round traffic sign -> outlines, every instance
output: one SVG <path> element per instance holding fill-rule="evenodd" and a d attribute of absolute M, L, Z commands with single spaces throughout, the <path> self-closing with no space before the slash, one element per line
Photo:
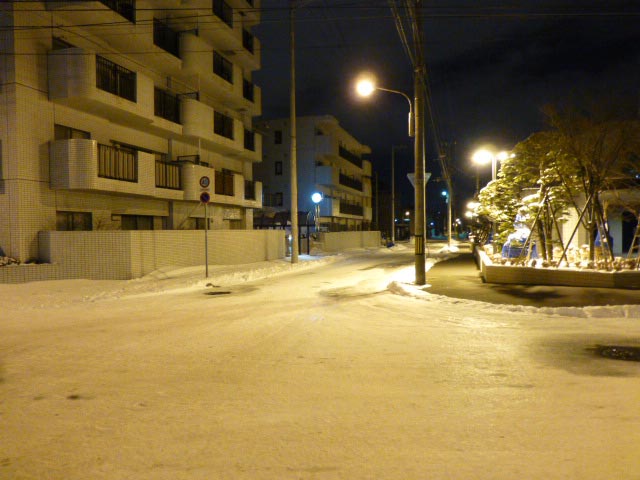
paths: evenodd
<path fill-rule="evenodd" d="M 199 181 L 200 186 L 203 188 L 208 188 L 210 184 L 210 178 L 207 176 L 202 176 Z"/>
<path fill-rule="evenodd" d="M 210 199 L 210 194 L 207 192 L 202 192 L 200 196 L 200 199 L 201 203 L 209 203 Z"/>

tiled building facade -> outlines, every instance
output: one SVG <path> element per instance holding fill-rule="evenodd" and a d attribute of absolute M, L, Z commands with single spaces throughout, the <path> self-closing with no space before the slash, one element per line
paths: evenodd
<path fill-rule="evenodd" d="M 252 83 L 252 73 L 260 67 L 260 44 L 251 32 L 260 20 L 258 0 L 107 0 L 85 1 L 8 2 L 0 4 L 0 130 L 0 247 L 5 254 L 23 262 L 39 256 L 38 232 L 57 230 L 177 230 L 205 228 L 204 208 L 200 201 L 203 190 L 209 193 L 208 217 L 210 229 L 252 229 L 254 209 L 261 207 L 262 185 L 253 181 L 253 167 L 262 157 L 261 136 L 253 131 L 252 118 L 261 114 L 261 90 Z M 210 185 L 202 187 L 201 178 L 207 177 Z"/>
<path fill-rule="evenodd" d="M 335 117 L 327 115 L 299 117 L 296 122 L 298 197 L 298 211 L 309 212 L 313 222 L 315 205 L 311 198 L 313 193 L 318 192 L 324 197 L 319 204 L 319 225 L 325 231 L 347 231 L 370 230 L 372 220 L 372 165 L 363 156 L 370 153 L 370 148 L 360 143 L 340 125 Z M 264 185 L 264 208 L 279 211 L 290 210 L 291 200 L 290 177 L 290 158 L 291 138 L 290 121 L 285 118 L 257 123 L 257 127 L 263 134 L 264 161 L 255 167 L 255 175 Z"/>

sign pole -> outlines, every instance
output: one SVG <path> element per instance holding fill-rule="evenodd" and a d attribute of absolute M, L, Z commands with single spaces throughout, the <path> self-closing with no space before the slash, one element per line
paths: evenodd
<path fill-rule="evenodd" d="M 205 278 L 208 278 L 209 274 L 208 251 L 208 228 L 209 224 L 208 217 L 208 203 L 204 203 L 205 229 Z"/>
<path fill-rule="evenodd" d="M 200 200 L 204 205 L 205 237 L 205 278 L 208 278 L 209 273 L 208 252 L 208 231 L 209 225 L 208 208 L 208 204 L 211 198 L 208 189 L 210 185 L 210 178 L 207 176 L 202 176 L 199 181 L 200 186 L 203 190 L 200 196 Z"/>

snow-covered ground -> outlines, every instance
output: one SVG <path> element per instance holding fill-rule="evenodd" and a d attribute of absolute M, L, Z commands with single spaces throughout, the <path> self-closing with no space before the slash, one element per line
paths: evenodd
<path fill-rule="evenodd" d="M 284 261 L 229 267 L 210 267 L 210 278 L 204 279 L 204 268 L 162 271 L 135 281 L 60 281 L 0 286 L 3 305 L 0 315 L 0 479 L 350 479 L 640 479 L 640 364 L 600 359 L 589 350 L 596 344 L 640 345 L 640 314 L 633 306 L 554 310 L 492 305 L 437 296 L 412 285 L 413 251 L 401 245 L 390 249 L 360 250 L 327 257 L 305 257 L 296 266 Z"/>

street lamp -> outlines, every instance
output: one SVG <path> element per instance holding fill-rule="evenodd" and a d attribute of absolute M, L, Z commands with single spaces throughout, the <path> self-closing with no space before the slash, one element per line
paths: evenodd
<path fill-rule="evenodd" d="M 445 190 L 442 191 L 442 196 L 445 197 L 445 202 L 447 206 L 447 230 L 448 246 L 451 250 L 451 246 L 452 230 L 451 228 L 452 224 L 452 207 L 451 202 L 449 196 L 449 192 Z"/>
<path fill-rule="evenodd" d="M 359 96 L 364 97 L 369 97 L 377 90 L 398 94 L 404 97 L 407 101 L 409 106 L 408 123 L 408 137 L 414 137 L 415 133 L 415 128 L 412 102 L 408 95 L 401 91 L 384 88 L 376 85 L 374 80 L 367 76 L 361 76 L 356 83 L 356 91 Z"/>
<path fill-rule="evenodd" d="M 497 176 L 497 161 L 503 161 L 514 156 L 505 151 L 501 151 L 497 153 L 495 153 L 488 149 L 482 148 L 474 152 L 472 156 L 472 161 L 477 165 L 485 165 L 491 162 L 492 170 L 492 180 L 496 180 Z"/>
<path fill-rule="evenodd" d="M 314 192 L 311 196 L 311 200 L 314 202 L 315 206 L 315 230 L 317 234 L 319 231 L 319 219 L 320 207 L 320 203 L 323 199 L 323 197 L 322 193 L 318 192 Z"/>
<path fill-rule="evenodd" d="M 415 116 L 414 112 L 414 104 L 409 96 L 402 92 L 377 86 L 371 77 L 361 76 L 356 83 L 356 92 L 361 96 L 368 97 L 376 90 L 393 93 L 403 96 L 409 104 L 408 133 L 409 137 L 414 137 L 415 187 L 415 211 L 414 228 L 415 250 L 415 283 L 423 286 L 426 282 L 425 255 L 425 165 L 424 160 L 423 101 L 416 77 L 414 81 L 415 85 Z M 420 124 L 417 129 L 415 123 Z"/>
<path fill-rule="evenodd" d="M 398 146 L 392 146 L 391 174 L 391 243 L 395 245 L 395 153 L 397 149 L 404 149 L 405 147 L 403 144 Z"/>
<path fill-rule="evenodd" d="M 495 181 L 497 177 L 497 162 L 506 160 L 506 159 L 514 157 L 515 155 L 505 151 L 502 151 L 495 153 L 486 148 L 482 148 L 475 151 L 472 156 L 472 161 L 477 165 L 487 165 L 490 161 L 492 168 L 492 181 Z M 492 242 L 495 241 L 496 229 L 496 224 L 494 220 L 492 223 Z"/>

